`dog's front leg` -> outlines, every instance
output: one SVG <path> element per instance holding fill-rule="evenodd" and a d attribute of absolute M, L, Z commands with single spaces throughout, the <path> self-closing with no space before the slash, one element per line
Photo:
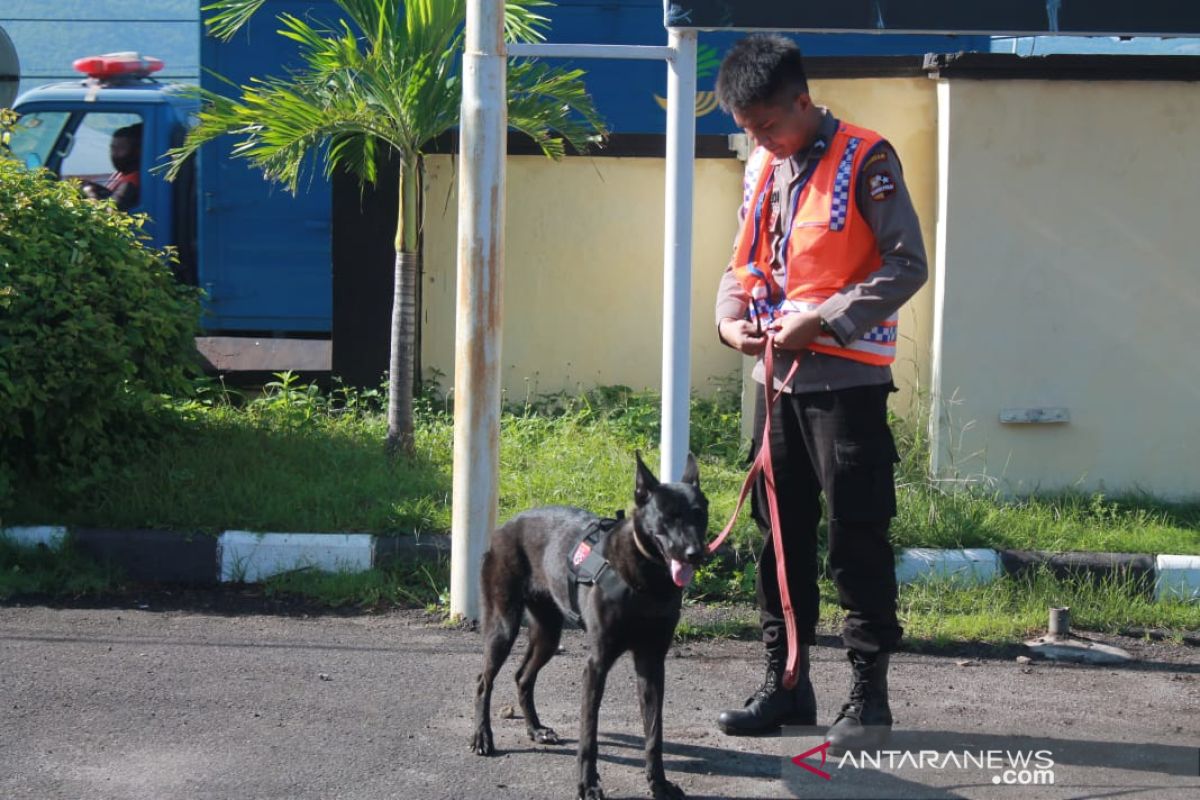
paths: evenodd
<path fill-rule="evenodd" d="M 597 734 L 599 709 L 603 696 L 607 674 L 615 658 L 594 642 L 584 671 L 578 759 L 579 780 L 578 789 L 578 800 L 604 800 L 604 794 L 599 785 L 599 777 L 597 768 L 598 746 Z"/>
<path fill-rule="evenodd" d="M 683 800 L 685 794 L 678 786 L 667 780 L 662 760 L 663 746 L 662 713 L 665 682 L 665 663 L 666 649 L 655 644 L 635 650 L 633 656 L 639 691 L 638 697 L 644 725 L 646 768 L 646 776 L 654 800 Z"/>

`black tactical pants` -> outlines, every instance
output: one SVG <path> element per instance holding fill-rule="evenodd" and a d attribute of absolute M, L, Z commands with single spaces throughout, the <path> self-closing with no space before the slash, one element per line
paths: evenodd
<path fill-rule="evenodd" d="M 828 510 L 828 565 L 843 609 L 847 612 L 842 634 L 845 646 L 865 653 L 894 651 L 903 633 L 896 616 L 897 591 L 893 549 L 888 538 L 889 522 L 896 512 L 894 464 L 899 460 L 886 416 L 886 400 L 894 385 L 886 384 L 823 392 L 782 395 L 773 411 L 771 446 L 788 584 L 800 643 L 814 644 L 819 611 L 817 529 L 821 514 L 820 495 L 823 490 Z M 787 647 L 764 479 L 760 475 L 752 494 L 752 514 L 766 538 L 758 564 L 757 591 L 764 640 L 769 650 Z M 753 456 L 761 446 L 763 415 L 763 386 L 757 391 Z"/>

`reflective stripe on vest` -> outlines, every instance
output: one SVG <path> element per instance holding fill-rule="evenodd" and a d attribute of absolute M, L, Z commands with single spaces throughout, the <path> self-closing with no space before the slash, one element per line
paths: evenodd
<path fill-rule="evenodd" d="M 833 337 L 822 333 L 808 346 L 811 350 L 833 355 L 837 355 L 872 364 L 887 365 L 894 361 L 898 331 L 898 315 L 894 313 L 883 321 L 876 324 L 858 339 L 844 347 Z M 816 309 L 819 304 L 800 301 L 785 300 L 779 309 L 779 315 L 801 311 L 811 311 Z"/>
<path fill-rule="evenodd" d="M 768 153 L 760 148 L 753 153 L 746 172 L 755 185 L 749 190 L 748 209 L 735 246 L 733 271 L 751 299 L 750 316 L 771 319 L 800 310 L 810 310 L 845 287 L 863 281 L 882 264 L 875 237 L 857 205 L 854 189 L 864 156 L 883 138 L 874 132 L 841 122 L 828 148 L 799 192 L 783 201 L 795 204 L 790 230 L 786 231 L 785 287 L 780 287 L 773 278 L 769 199 L 775 173 Z M 895 314 L 844 348 L 828 335 L 820 335 L 810 346 L 811 350 L 882 366 L 894 362 L 897 331 Z"/>

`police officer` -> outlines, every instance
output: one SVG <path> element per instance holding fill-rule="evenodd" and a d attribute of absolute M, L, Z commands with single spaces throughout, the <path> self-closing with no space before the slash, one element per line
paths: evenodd
<path fill-rule="evenodd" d="M 809 677 L 809 654 L 819 613 L 817 533 L 823 491 L 828 511 L 828 565 L 846 616 L 842 634 L 853 674 L 850 695 L 827 734 L 832 753 L 881 745 L 892 727 L 887 688 L 888 660 L 903 635 L 896 614 L 897 590 L 889 526 L 896 509 L 893 467 L 898 458 L 886 417 L 897 338 L 896 312 L 925 282 L 928 268 L 919 225 L 895 151 L 878 133 L 843 122 L 811 99 L 799 49 L 789 38 L 756 34 L 736 43 L 723 61 L 717 81 L 718 101 L 757 145 L 748 160 L 734 256 L 721 281 L 715 308 L 719 337 L 729 347 L 758 358 L 753 375 L 759 384 L 753 448 L 771 447 L 787 582 L 793 602 L 801 668 L 794 690 L 782 687 L 787 643 L 764 480 L 760 477 L 752 495 L 752 513 L 765 538 L 758 564 L 756 589 L 767 663 L 765 680 L 742 708 L 721 712 L 718 726 L 729 735 L 761 734 L 787 724 L 815 725 L 817 704 Z M 784 392 L 773 411 L 771 441 L 762 443 L 764 382 L 769 379 Z M 775 374 L 767 377 L 761 356 L 773 332 Z M 798 358 L 792 380 L 782 383 Z"/>
<path fill-rule="evenodd" d="M 110 141 L 110 158 L 115 170 L 103 185 L 89 180 L 83 183 L 82 188 L 85 195 L 94 200 L 112 199 L 118 210 L 127 211 L 135 207 L 140 200 L 140 167 L 143 124 L 139 123 L 115 130 Z"/>

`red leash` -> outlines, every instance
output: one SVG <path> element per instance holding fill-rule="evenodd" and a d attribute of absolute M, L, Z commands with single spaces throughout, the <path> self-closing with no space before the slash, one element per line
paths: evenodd
<path fill-rule="evenodd" d="M 784 390 L 774 390 L 774 379 L 773 334 L 768 333 L 764 358 L 765 373 L 767 380 L 764 387 L 765 413 L 761 446 L 742 486 L 733 515 L 724 529 L 708 547 L 710 553 L 715 551 L 723 542 L 731 531 L 759 472 L 763 473 L 768 501 L 770 525 L 776 561 L 776 576 L 779 587 L 788 643 L 786 665 L 783 681 L 784 688 L 793 689 L 797 681 L 799 666 L 799 652 L 795 620 L 787 582 L 785 565 L 770 443 L 772 409 Z M 794 362 L 782 383 L 785 387 L 790 383 L 800 362 L 801 352 L 796 352 Z"/>

